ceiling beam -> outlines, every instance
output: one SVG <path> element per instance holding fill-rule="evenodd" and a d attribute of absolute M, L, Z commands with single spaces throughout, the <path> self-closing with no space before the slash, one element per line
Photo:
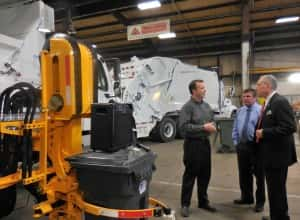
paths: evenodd
<path fill-rule="evenodd" d="M 265 8 L 256 9 L 251 11 L 253 16 L 254 15 L 259 13 L 263 14 L 266 12 L 270 12 L 282 9 L 281 13 L 283 15 L 284 15 L 284 11 L 283 9 L 293 9 L 295 10 L 295 8 L 300 7 L 300 3 L 294 3 L 292 4 L 278 5 L 276 6 Z M 216 14 L 210 16 L 206 16 L 199 18 L 186 19 L 186 22 L 192 23 L 193 22 L 207 21 L 219 18 L 222 18 L 235 16 L 239 16 L 242 14 L 239 12 L 232 12 L 232 10 L 227 13 L 220 14 L 216 13 Z M 91 29 L 104 27 L 108 26 L 115 25 L 118 23 L 116 22 L 109 22 L 111 23 L 96 25 L 92 25 L 88 26 L 86 25 L 83 27 L 76 27 L 77 32 L 78 31 Z M 144 18 L 140 18 L 135 21 L 136 20 L 131 20 L 132 23 L 138 23 L 143 22 Z M 183 21 L 176 21 L 172 21 L 172 25 L 182 24 L 185 22 Z M 224 7 L 224 5 L 219 5 L 215 7 L 217 8 L 220 7 Z M 182 13 L 187 13 L 190 11 L 184 11 L 183 9 Z M 200 8 L 196 8 L 195 11 L 198 12 Z M 157 16 L 159 17 L 155 17 L 155 19 L 158 19 L 162 16 Z M 125 29 L 121 29 L 123 30 L 119 30 L 120 32 L 125 31 Z M 164 17 L 168 15 L 162 15 Z"/>
<path fill-rule="evenodd" d="M 220 14 L 206 17 L 202 18 L 195 18 L 186 20 L 186 22 L 190 24 L 191 27 L 197 27 L 197 26 L 205 28 L 209 28 L 214 23 L 218 23 L 223 24 L 231 21 L 232 25 L 236 25 L 241 19 L 240 17 L 240 13 L 229 13 L 225 14 Z M 111 31 L 107 31 L 101 32 L 101 31 L 91 34 L 85 34 L 84 37 L 89 38 L 94 37 L 114 34 L 118 33 L 122 33 L 126 32 L 126 28 L 122 28 L 115 30 Z M 269 14 L 265 19 L 263 16 L 259 16 L 258 20 L 255 16 L 252 15 L 251 23 L 252 22 L 273 21 L 274 19 L 278 17 L 278 13 L 277 13 L 270 16 Z M 300 4 L 299 7 L 287 10 L 281 10 L 280 13 L 281 16 L 285 16 L 290 15 L 291 11 L 295 11 L 291 13 L 300 13 Z M 174 21 L 176 22 L 171 22 L 172 26 L 176 29 L 179 25 L 183 26 L 185 22 L 181 21 Z M 80 34 L 80 29 L 76 29 L 79 31 L 79 36 Z M 265 11 L 264 13 L 260 12 L 260 14 L 265 14 Z"/>
<path fill-rule="evenodd" d="M 258 34 L 261 32 L 271 31 L 275 33 L 277 32 L 275 31 L 283 31 L 281 30 L 288 31 L 291 27 L 292 31 L 293 29 L 297 29 L 299 27 L 299 23 L 297 23 L 286 25 L 278 25 L 274 23 L 273 19 L 260 19 L 251 24 L 251 31 L 253 31 Z M 207 35 L 209 36 L 215 34 L 217 35 L 222 33 L 233 32 L 238 29 L 240 29 L 239 26 L 240 26 L 240 22 L 236 22 L 238 23 L 232 23 L 220 25 L 213 26 L 209 26 L 197 28 L 192 28 L 191 30 L 196 33 L 195 37 L 199 38 L 199 37 Z M 88 39 L 96 43 L 105 43 L 103 42 L 109 43 L 112 39 L 125 40 L 126 40 L 126 36 L 121 34 L 117 32 L 112 32 L 117 34 L 113 35 L 115 34 L 108 34 L 108 36 L 104 33 L 103 32 L 100 36 L 96 34 L 92 36 L 99 36 L 99 37 L 91 38 Z M 172 41 L 183 38 L 189 38 L 188 33 L 184 30 L 176 30 L 176 27 L 175 29 L 178 36 L 176 39 L 172 39 Z"/>
<path fill-rule="evenodd" d="M 236 50 L 240 51 L 240 39 L 236 36 L 235 40 L 228 36 L 228 39 L 223 39 L 207 41 L 201 45 L 199 49 L 191 47 L 191 45 L 184 43 L 177 45 L 160 44 L 157 53 L 154 55 L 161 56 L 186 56 L 190 53 L 191 54 L 215 53 L 224 50 L 233 51 L 231 50 Z M 262 51 L 267 49 L 265 48 L 272 49 L 291 48 L 291 45 L 299 47 L 300 43 L 300 31 L 293 33 L 294 32 L 289 33 L 281 32 L 275 39 L 274 35 L 267 35 L 256 40 L 254 47 L 255 51 Z M 139 48 L 131 47 L 130 50 L 112 50 L 111 52 L 109 48 L 101 51 L 106 56 L 111 56 L 111 55 L 125 58 L 127 53 L 128 57 L 135 55 L 140 56 L 150 56 L 146 48 L 140 47 Z"/>
<path fill-rule="evenodd" d="M 76 4 L 72 5 L 73 8 L 77 8 L 78 9 L 76 14 L 73 14 L 73 19 L 75 20 L 93 17 L 97 15 L 100 15 L 112 13 L 116 11 L 122 10 L 135 9 L 138 1 L 136 0 L 109 1 L 105 0 L 98 0 L 96 1 L 92 1 L 91 0 L 89 4 Z M 63 7 L 55 8 L 55 6 L 54 5 L 56 20 L 57 23 L 61 22 L 65 8 Z M 53 2 L 60 2 L 60 0 L 57 0 Z M 80 2 L 84 2 L 86 1 L 82 1 Z"/>
<path fill-rule="evenodd" d="M 235 1 L 233 2 L 220 4 L 218 5 L 214 5 L 213 9 L 210 7 L 195 7 L 192 9 L 185 10 L 181 10 L 181 13 L 188 13 L 199 12 L 203 11 L 221 9 L 223 8 L 227 10 L 227 12 L 233 14 L 231 6 L 237 6 L 239 1 Z M 152 20 L 164 19 L 168 17 L 168 18 L 175 17 L 177 16 L 177 12 L 174 11 L 170 13 L 162 13 L 158 15 L 146 16 L 148 17 L 131 18 L 130 20 L 132 24 L 136 24 L 146 22 Z M 101 27 L 107 26 L 104 24 L 99 24 L 101 25 L 94 25 L 86 26 L 82 28 L 77 28 L 77 30 L 84 30 Z M 112 23 L 106 24 L 109 25 L 117 24 L 117 22 L 116 21 L 116 23 Z M 131 17 L 128 15 L 124 14 L 125 17 Z M 206 17 L 210 18 L 208 17 L 210 16 L 204 16 L 203 19 Z M 189 22 L 190 22 L 188 18 L 185 19 Z M 219 15 L 214 15 L 214 17 L 217 17 Z M 183 22 L 182 20 L 181 22 L 177 22 L 182 24 Z M 236 13 L 233 15 L 237 15 L 237 13 Z"/>
<path fill-rule="evenodd" d="M 131 10 L 135 10 L 140 0 L 115 0 L 111 1 L 105 0 L 91 0 L 87 1 L 77 0 L 69 0 L 72 1 L 72 8 L 75 9 L 76 13 L 74 13 L 72 19 L 74 20 L 90 18 L 96 16 L 108 14 L 115 12 L 119 12 Z M 66 8 L 61 0 L 43 0 L 48 4 L 55 9 L 56 22 L 59 23 L 64 16 L 64 12 Z M 160 0 L 162 4 L 166 4 L 167 0 Z M 176 0 L 180 2 L 185 0 Z"/>
<path fill-rule="evenodd" d="M 194 19 L 193 21 L 189 20 L 185 21 L 188 23 L 192 23 L 190 25 L 192 28 L 197 26 L 205 28 L 212 27 L 217 23 L 224 24 L 231 22 L 232 23 L 240 23 L 240 18 L 235 15 L 237 14 L 232 14 L 228 15 L 222 15 L 212 16 L 209 18 L 201 19 L 197 19 L 197 21 Z M 109 31 L 100 31 L 97 33 L 89 34 L 85 34 L 84 37 L 89 38 L 100 36 L 115 34 L 120 33 L 124 33 L 128 30 L 125 28 L 120 28 L 120 29 Z M 186 25 L 183 23 L 185 22 L 179 21 L 181 22 L 176 21 L 178 22 L 171 22 L 172 27 L 176 28 L 177 27 Z M 77 28 L 79 35 L 80 33 L 80 27 L 79 29 Z M 232 19 L 235 17 L 237 19 Z"/>
<path fill-rule="evenodd" d="M 278 44 L 283 43 L 283 44 L 287 42 L 295 43 L 299 43 L 300 41 L 300 31 L 294 33 L 293 32 L 289 33 L 283 33 L 276 35 L 269 35 L 256 39 L 255 44 L 255 46 L 263 47 L 264 45 L 269 46 L 275 45 L 278 41 Z M 232 37 L 223 38 L 207 40 L 198 45 L 202 48 L 205 47 L 214 47 L 217 49 L 219 46 L 239 44 L 241 37 L 237 35 L 234 38 Z M 193 45 L 182 42 L 183 43 L 172 44 L 172 45 L 165 43 L 160 43 L 160 45 L 158 49 L 158 53 L 161 52 L 173 52 L 175 55 L 176 51 L 178 51 L 184 49 L 184 50 L 193 49 Z M 104 50 L 101 51 L 109 53 L 112 52 L 119 52 L 124 50 L 119 48 L 112 49 L 114 48 L 108 48 Z M 134 46 L 130 46 L 132 47 L 130 49 L 134 50 L 137 49 L 141 49 L 142 47 L 138 45 Z M 128 49 L 129 48 L 124 49 L 127 51 Z"/>
<path fill-rule="evenodd" d="M 130 19 L 127 19 L 124 15 L 119 12 L 115 11 L 117 12 L 113 12 L 113 16 L 117 18 L 119 22 L 125 26 L 128 26 L 132 24 L 129 20 Z"/>
<path fill-rule="evenodd" d="M 191 51 L 184 51 L 179 54 L 175 54 L 173 53 L 161 55 L 162 56 L 172 57 L 177 58 L 183 59 L 184 58 L 194 58 L 198 57 L 217 56 L 235 54 L 240 54 L 240 49 L 238 45 L 238 48 L 234 49 L 235 48 L 229 48 L 226 50 L 205 51 L 200 51 L 195 53 L 195 52 L 191 53 Z M 295 43 L 297 44 L 290 44 L 282 45 L 274 47 L 266 47 L 256 48 L 252 49 L 256 52 L 273 51 L 275 51 L 287 49 L 293 49 L 300 48 L 300 43 Z M 102 55 L 105 57 L 118 57 L 123 61 L 131 60 L 130 59 L 131 57 L 126 54 L 121 55 L 115 54 L 106 53 Z M 147 55 L 147 53 L 139 54 L 136 53 L 135 55 L 139 56 L 139 57 L 143 58 L 152 57 Z"/>

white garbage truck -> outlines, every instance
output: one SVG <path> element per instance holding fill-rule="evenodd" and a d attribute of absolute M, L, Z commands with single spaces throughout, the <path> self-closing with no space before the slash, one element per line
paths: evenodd
<path fill-rule="evenodd" d="M 134 116 L 137 128 L 137 134 L 139 138 L 149 136 L 156 140 L 164 142 L 172 141 L 177 136 L 181 136 L 178 127 L 178 118 L 180 110 L 183 105 L 190 97 L 188 86 L 191 81 L 197 79 L 202 79 L 206 84 L 207 93 L 205 99 L 213 109 L 216 114 L 221 114 L 225 117 L 230 117 L 236 111 L 236 107 L 232 105 L 230 100 L 225 98 L 224 93 L 224 87 L 222 81 L 220 80 L 216 71 L 202 69 L 193 65 L 186 64 L 177 59 L 162 57 L 155 57 L 144 59 L 140 59 L 133 57 L 130 62 L 121 64 L 119 77 L 121 92 L 121 101 L 127 103 L 132 103 L 134 111 Z"/>
<path fill-rule="evenodd" d="M 28 82 L 32 84 L 36 87 L 40 87 L 40 72 L 39 55 L 45 42 L 46 36 L 45 30 L 54 31 L 54 10 L 40 1 L 30 2 L 16 1 L 8 2 L 0 5 L 0 83 L 0 92 L 4 89 L 20 81 L 24 82 Z"/>

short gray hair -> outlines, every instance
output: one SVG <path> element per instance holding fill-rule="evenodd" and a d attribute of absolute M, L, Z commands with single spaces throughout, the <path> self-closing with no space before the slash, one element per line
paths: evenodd
<path fill-rule="evenodd" d="M 275 77 L 272 75 L 263 75 L 265 76 L 261 76 L 261 79 L 264 81 L 266 81 L 271 85 L 272 89 L 272 90 L 276 90 L 277 88 L 277 81 L 276 77 Z"/>

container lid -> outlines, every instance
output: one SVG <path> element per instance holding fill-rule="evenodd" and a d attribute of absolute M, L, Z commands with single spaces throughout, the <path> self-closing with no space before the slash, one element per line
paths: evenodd
<path fill-rule="evenodd" d="M 139 172 L 143 171 L 147 167 L 152 168 L 156 155 L 152 151 L 148 151 L 142 148 L 132 146 L 125 149 L 122 149 L 116 152 L 112 153 L 104 152 L 100 151 L 92 152 L 87 152 L 83 153 L 67 158 L 67 159 L 71 164 L 74 168 L 85 168 L 112 172 L 121 173 L 126 173 Z"/>

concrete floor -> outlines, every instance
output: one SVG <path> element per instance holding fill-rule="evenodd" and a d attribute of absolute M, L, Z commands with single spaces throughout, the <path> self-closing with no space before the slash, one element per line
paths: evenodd
<path fill-rule="evenodd" d="M 234 205 L 232 201 L 240 196 L 238 184 L 236 154 L 221 154 L 213 153 L 212 158 L 212 177 L 208 193 L 211 203 L 218 209 L 218 213 L 212 214 L 197 208 L 197 203 L 195 189 L 193 196 L 191 208 L 191 216 L 187 219 L 194 220 L 260 220 L 262 215 L 268 215 L 268 205 L 266 205 L 264 213 L 260 214 L 253 213 L 251 206 L 240 206 Z M 160 144 L 147 141 L 144 144 L 148 145 L 158 156 L 156 162 L 157 170 L 153 176 L 150 192 L 151 196 L 164 202 L 176 211 L 176 219 L 182 219 L 179 214 L 180 208 L 180 200 L 181 178 L 183 172 L 182 155 L 182 140 L 177 140 L 171 143 Z M 300 165 L 298 164 L 290 168 L 288 179 L 288 194 L 290 210 L 290 215 L 292 220 L 300 219 Z M 31 219 L 31 208 L 33 201 L 26 192 L 22 191 L 17 204 L 17 210 L 4 220 L 10 220 Z M 298 143 L 297 147 L 298 157 L 300 157 L 300 146 Z"/>
<path fill-rule="evenodd" d="M 260 220 L 262 215 L 268 215 L 268 204 L 266 204 L 264 213 L 260 214 L 254 213 L 252 206 L 238 206 L 233 204 L 233 200 L 239 198 L 240 194 L 238 182 L 238 178 L 236 154 L 221 154 L 213 153 L 212 158 L 212 177 L 210 183 L 208 194 L 212 205 L 213 205 L 218 209 L 217 213 L 212 214 L 197 208 L 196 188 L 194 188 L 194 192 L 192 200 L 190 220 L 197 220 L 201 219 L 206 220 Z M 181 179 L 183 171 L 182 156 L 182 141 L 178 140 L 174 142 L 165 144 L 155 144 L 151 143 L 151 147 L 158 155 L 156 163 L 158 169 L 154 174 L 151 186 L 151 195 L 162 200 L 171 206 L 176 212 L 176 219 L 184 219 L 179 215 L 180 211 L 180 199 Z M 292 220 L 300 219 L 300 165 L 298 163 L 289 169 L 288 184 L 288 195 L 290 210 L 290 215 Z M 300 145 L 297 149 L 298 155 L 300 158 Z"/>

